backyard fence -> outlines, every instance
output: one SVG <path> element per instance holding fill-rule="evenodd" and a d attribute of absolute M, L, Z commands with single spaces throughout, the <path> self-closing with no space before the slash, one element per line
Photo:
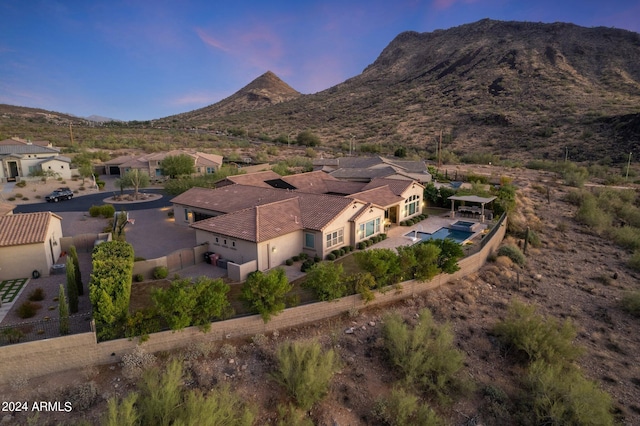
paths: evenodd
<path fill-rule="evenodd" d="M 3 346 L 16 343 L 21 343 L 53 338 L 63 336 L 60 332 L 60 319 L 57 317 L 48 319 L 13 324 L 0 327 L 0 346 Z M 66 335 L 91 332 L 91 312 L 69 316 L 68 321 L 68 331 Z"/>
<path fill-rule="evenodd" d="M 485 246 L 493 237 L 499 230 L 501 226 L 506 219 L 507 218 L 507 214 L 508 213 L 504 212 L 503 213 L 498 220 L 489 233 L 487 233 L 481 241 L 480 246 L 482 248 L 486 247 Z"/>

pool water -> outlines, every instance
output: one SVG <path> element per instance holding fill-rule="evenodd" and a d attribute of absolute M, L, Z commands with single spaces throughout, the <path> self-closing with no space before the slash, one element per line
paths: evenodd
<path fill-rule="evenodd" d="M 419 238 L 423 241 L 438 239 L 444 239 L 449 238 L 460 244 L 470 238 L 474 233 L 469 231 L 456 230 L 443 227 L 433 233 L 419 232 L 419 231 L 414 233 L 413 231 L 405 235 L 406 236 L 411 238 L 415 237 Z"/>

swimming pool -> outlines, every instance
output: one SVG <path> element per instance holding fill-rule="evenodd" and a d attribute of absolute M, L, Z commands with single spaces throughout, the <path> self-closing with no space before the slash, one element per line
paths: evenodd
<path fill-rule="evenodd" d="M 417 231 L 413 231 L 405 235 L 406 236 L 412 238 L 418 238 L 424 241 L 432 240 L 437 239 L 444 239 L 448 238 L 453 240 L 460 244 L 470 238 L 474 233 L 474 232 L 453 229 L 446 228 L 444 227 L 439 229 L 433 233 L 429 233 Z"/>
<path fill-rule="evenodd" d="M 456 221 L 450 225 L 450 228 L 456 230 L 475 232 L 479 230 L 479 229 L 482 225 L 481 224 L 476 222 L 462 221 Z"/>

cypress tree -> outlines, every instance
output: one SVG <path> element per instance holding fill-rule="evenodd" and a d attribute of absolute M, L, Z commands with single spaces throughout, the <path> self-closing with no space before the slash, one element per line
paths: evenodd
<path fill-rule="evenodd" d="M 65 335 L 69 334 L 69 311 L 64 289 L 64 285 L 60 284 L 59 289 L 59 329 L 60 335 Z"/>
<path fill-rule="evenodd" d="M 69 254 L 73 262 L 78 295 L 81 296 L 84 294 L 83 283 L 82 281 L 80 267 L 76 247 L 72 245 L 69 249 Z"/>
<path fill-rule="evenodd" d="M 69 299 L 69 311 L 72 313 L 78 313 L 78 293 L 77 284 L 75 278 L 75 269 L 71 257 L 67 257 L 66 267 L 67 281 L 67 291 Z"/>

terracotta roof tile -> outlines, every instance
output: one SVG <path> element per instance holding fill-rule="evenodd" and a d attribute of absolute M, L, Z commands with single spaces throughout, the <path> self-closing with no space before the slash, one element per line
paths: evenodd
<path fill-rule="evenodd" d="M 388 186 L 391 191 L 396 195 L 400 196 L 414 183 L 412 180 L 404 179 L 395 179 L 375 178 L 363 188 L 363 192 L 364 191 L 384 186 Z"/>
<path fill-rule="evenodd" d="M 328 182 L 333 181 L 339 181 L 336 178 L 322 171 L 315 171 L 313 172 L 303 173 L 285 176 L 281 178 L 282 180 L 296 188 L 298 191 L 321 194 L 329 192 L 327 185 Z"/>
<path fill-rule="evenodd" d="M 52 217 L 60 219 L 60 217 L 50 212 L 39 212 L 35 213 L 28 213 L 0 216 L 0 247 L 4 247 L 29 244 L 40 243 L 44 242 L 46 237 L 47 232 Z"/>
<path fill-rule="evenodd" d="M 403 197 L 397 195 L 390 189 L 388 185 L 377 187 L 353 194 L 349 195 L 350 198 L 356 199 L 364 202 L 373 204 L 385 208 L 403 201 Z"/>

